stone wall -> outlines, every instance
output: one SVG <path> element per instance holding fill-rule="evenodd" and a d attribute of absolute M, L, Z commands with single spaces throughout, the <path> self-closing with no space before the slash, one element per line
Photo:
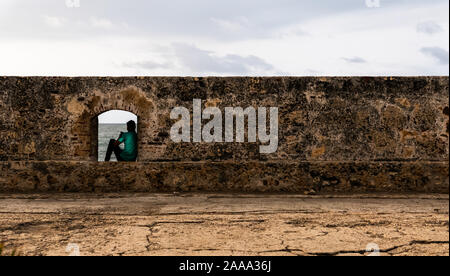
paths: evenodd
<path fill-rule="evenodd" d="M 449 102 L 448 77 L 276 77 L 272 78 L 232 77 L 225 78 L 134 77 L 106 78 L 90 77 L 73 78 L 61 77 L 0 77 L 0 191 L 194 191 L 231 191 L 300 192 L 313 190 L 317 192 L 352 192 L 356 191 L 399 192 L 448 192 L 449 132 Z M 216 106 L 223 111 L 225 107 L 279 107 L 279 147 L 274 154 L 261 154 L 258 143 L 173 143 L 168 132 L 176 121 L 170 119 L 170 111 L 177 106 L 183 106 L 192 111 L 193 98 L 202 99 L 203 107 Z M 97 115 L 112 109 L 119 109 L 136 113 L 139 121 L 139 154 L 137 163 L 106 164 L 97 162 Z"/>

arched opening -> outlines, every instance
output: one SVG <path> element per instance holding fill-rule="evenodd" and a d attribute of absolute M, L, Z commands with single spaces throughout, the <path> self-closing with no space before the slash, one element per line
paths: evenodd
<path fill-rule="evenodd" d="M 97 123 L 97 149 L 96 147 L 97 155 L 97 161 L 101 162 L 105 160 L 106 150 L 107 152 L 108 145 L 111 139 L 117 140 L 121 132 L 127 133 L 127 122 L 131 120 L 136 123 L 136 133 L 139 133 L 138 116 L 130 112 L 122 110 L 111 110 L 101 113 L 95 120 Z M 115 154 L 113 153 L 110 161 L 117 162 Z M 123 142 L 120 146 L 123 151 L 124 147 Z"/>

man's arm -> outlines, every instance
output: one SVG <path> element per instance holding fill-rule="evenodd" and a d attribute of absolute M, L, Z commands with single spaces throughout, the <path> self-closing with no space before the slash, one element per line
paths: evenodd
<path fill-rule="evenodd" d="M 116 140 L 114 146 L 119 146 L 122 142 L 119 141 L 121 138 L 123 134 L 123 132 L 120 132 L 119 138 Z"/>

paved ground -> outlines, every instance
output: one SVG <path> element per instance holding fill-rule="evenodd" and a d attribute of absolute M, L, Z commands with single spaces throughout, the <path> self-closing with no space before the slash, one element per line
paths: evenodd
<path fill-rule="evenodd" d="M 75 253 L 78 246 L 81 255 L 367 255 L 366 248 L 369 243 L 378 245 L 381 255 L 449 255 L 449 195 L 385 195 L 319 196 L 222 194 L 106 194 L 100 195 L 70 194 L 4 195 L 0 197 L 0 240 L 4 245 L 4 255 L 16 248 L 24 255 L 65 255 Z M 67 248 L 72 242 L 77 245 Z"/>

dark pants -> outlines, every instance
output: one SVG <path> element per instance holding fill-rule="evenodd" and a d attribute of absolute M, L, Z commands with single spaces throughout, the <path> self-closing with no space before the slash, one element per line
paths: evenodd
<path fill-rule="evenodd" d="M 123 160 L 120 156 L 121 151 L 122 153 L 122 149 L 118 146 L 120 145 L 115 146 L 116 140 L 112 139 L 111 139 L 108 146 L 105 158 L 105 161 L 110 161 L 111 156 L 114 151 L 115 156 L 118 161 L 123 161 Z"/>

